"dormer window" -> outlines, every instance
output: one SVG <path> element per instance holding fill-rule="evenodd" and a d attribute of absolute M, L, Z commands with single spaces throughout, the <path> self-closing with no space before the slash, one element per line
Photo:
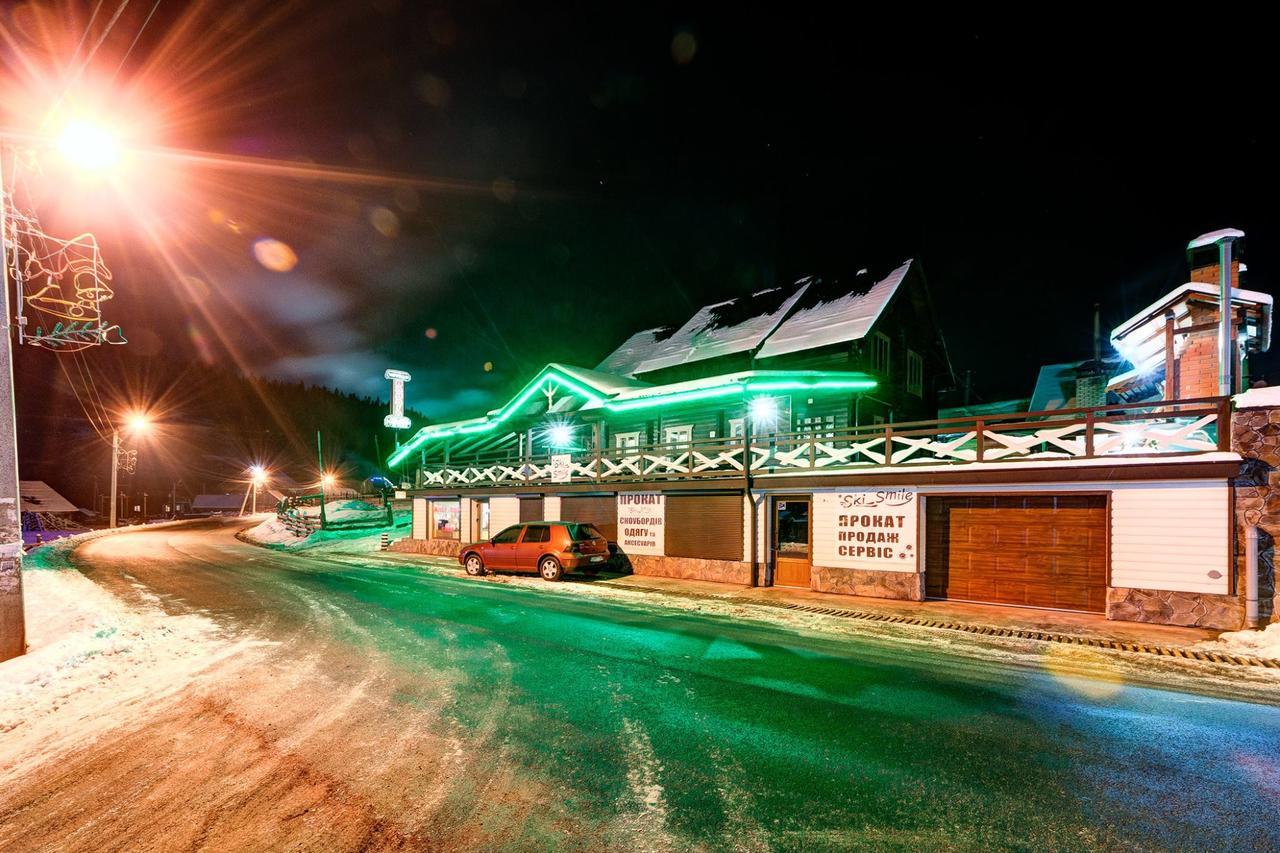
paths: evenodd
<path fill-rule="evenodd" d="M 923 397 L 923 361 L 921 356 L 913 350 L 908 349 L 906 358 L 907 372 L 907 389 L 909 393 L 919 397 Z"/>
<path fill-rule="evenodd" d="M 871 368 L 883 379 L 889 377 L 891 365 L 891 342 L 889 336 L 877 331 L 873 336 L 871 342 Z"/>

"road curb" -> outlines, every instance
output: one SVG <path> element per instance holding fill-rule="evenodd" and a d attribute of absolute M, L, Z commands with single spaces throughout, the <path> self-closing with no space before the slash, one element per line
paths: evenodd
<path fill-rule="evenodd" d="M 1187 648 L 1123 642 L 1118 640 L 1035 630 L 945 621 L 916 616 L 844 609 L 794 603 L 762 600 L 740 601 L 728 596 L 665 589 L 661 587 L 642 586 L 601 581 L 596 583 L 614 588 L 693 599 L 712 600 L 742 605 L 794 611 L 858 620 L 964 632 L 969 634 L 1040 641 L 1222 664 L 1280 669 L 1280 660 Z"/>

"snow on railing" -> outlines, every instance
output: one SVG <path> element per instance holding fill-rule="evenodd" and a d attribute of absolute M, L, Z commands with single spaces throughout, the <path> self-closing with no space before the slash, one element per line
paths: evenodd
<path fill-rule="evenodd" d="M 953 465 L 1040 460 L 1189 455 L 1229 449 L 1229 398 L 1210 398 L 948 419 L 786 433 L 772 433 L 743 438 L 705 439 L 572 453 L 567 461 L 546 455 L 521 459 L 507 453 L 461 459 L 417 469 L 415 488 L 720 478 L 744 477 L 747 464 L 754 475 L 921 465 Z"/>

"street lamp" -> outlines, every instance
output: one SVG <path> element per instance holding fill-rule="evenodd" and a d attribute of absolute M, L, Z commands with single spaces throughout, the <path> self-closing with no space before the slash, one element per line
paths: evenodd
<path fill-rule="evenodd" d="M 252 514 L 257 514 L 257 504 L 259 488 L 265 486 L 269 476 L 267 471 L 260 465 L 254 465 L 250 468 L 252 491 Z"/>
<path fill-rule="evenodd" d="M 118 163 L 120 154 L 118 143 L 114 135 L 104 127 L 80 120 L 68 122 L 57 139 L 57 149 L 67 161 L 81 170 L 89 172 L 100 172 L 110 169 Z"/>
<path fill-rule="evenodd" d="M 118 497 L 118 474 L 121 463 L 120 434 L 119 429 L 113 429 L 112 440 L 111 501 L 109 519 L 109 527 L 114 529 L 117 525 Z M 131 412 L 125 419 L 125 429 L 135 435 L 143 434 L 150 429 L 150 420 L 145 412 Z M 136 450 L 124 452 L 128 458 L 125 463 L 128 470 L 132 471 L 136 463 Z"/>
<path fill-rule="evenodd" d="M 13 336 L 15 330 L 9 295 L 10 245 L 9 201 L 3 179 L 3 157 L 0 156 L 0 326 L 3 330 L 0 342 L 0 507 L 8 507 L 0 511 L 0 591 L 0 661 L 23 654 L 26 646 L 21 577 L 22 539 L 21 531 L 18 456 L 13 371 Z M 117 161 L 119 152 L 112 135 L 85 122 L 75 122 L 67 126 L 58 147 L 72 164 L 99 170 L 108 168 Z M 117 440 L 113 445 L 113 484 L 115 480 Z M 5 154 L 5 140 L 0 138 L 0 155 Z M 112 519 L 114 527 L 115 506 L 113 494 Z"/>

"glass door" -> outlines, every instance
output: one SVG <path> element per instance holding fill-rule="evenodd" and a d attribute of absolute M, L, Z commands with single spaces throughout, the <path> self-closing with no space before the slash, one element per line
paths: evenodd
<path fill-rule="evenodd" d="M 773 499 L 774 585 L 810 588 L 811 566 L 811 536 L 810 501 L 808 497 L 801 498 L 779 497 Z"/>

